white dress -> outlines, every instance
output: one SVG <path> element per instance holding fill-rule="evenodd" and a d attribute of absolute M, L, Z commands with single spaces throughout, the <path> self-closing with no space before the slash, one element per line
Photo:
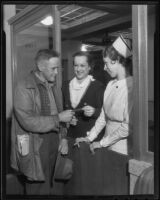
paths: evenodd
<path fill-rule="evenodd" d="M 131 76 L 124 79 L 117 81 L 118 80 L 113 80 L 109 82 L 106 88 L 104 95 L 103 105 L 100 116 L 99 117 L 96 121 L 95 125 L 88 133 L 87 131 L 87 136 L 90 141 L 93 141 L 98 135 L 102 129 L 106 126 L 105 130 L 105 134 L 103 138 L 101 139 L 100 143 L 102 147 L 108 147 L 112 150 L 123 154 L 128 155 L 128 147 L 130 148 L 132 147 L 129 147 L 127 136 L 132 135 L 132 128 L 133 130 L 132 123 L 133 93 L 133 76 L 132 78 Z"/>

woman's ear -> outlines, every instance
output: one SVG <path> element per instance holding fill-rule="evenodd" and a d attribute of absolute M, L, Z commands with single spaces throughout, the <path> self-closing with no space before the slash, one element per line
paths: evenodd
<path fill-rule="evenodd" d="M 117 60 L 110 60 L 110 62 L 112 65 L 116 63 L 117 62 L 119 61 Z"/>

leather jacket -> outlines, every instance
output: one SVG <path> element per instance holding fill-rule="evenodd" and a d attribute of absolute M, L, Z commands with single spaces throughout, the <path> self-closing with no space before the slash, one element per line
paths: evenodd
<path fill-rule="evenodd" d="M 11 167 L 17 171 L 18 171 L 25 175 L 29 180 L 36 181 L 44 181 L 45 177 L 42 169 L 40 156 L 39 149 L 43 141 L 43 139 L 39 137 L 39 134 L 49 132 L 55 132 L 59 131 L 59 120 L 58 115 L 46 116 L 41 116 L 40 113 L 41 110 L 39 92 L 35 76 L 32 71 L 27 78 L 18 83 L 15 89 L 14 101 L 12 121 L 11 140 Z M 29 147 L 28 153 L 22 155 L 19 151 L 19 146 L 18 136 L 27 136 L 28 138 L 27 142 L 25 147 Z M 59 107 L 58 111 L 62 110 L 62 104 L 56 107 Z"/>

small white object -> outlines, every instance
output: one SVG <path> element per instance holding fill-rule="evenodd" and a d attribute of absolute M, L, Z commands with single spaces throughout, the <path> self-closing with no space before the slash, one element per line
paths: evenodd
<path fill-rule="evenodd" d="M 87 46 L 84 44 L 82 44 L 81 48 L 81 52 L 82 51 L 86 52 L 87 50 Z"/>
<path fill-rule="evenodd" d="M 48 26 L 53 24 L 53 20 L 52 16 L 48 16 L 40 22 L 43 23 L 41 24 Z"/>
<path fill-rule="evenodd" d="M 125 58 L 126 58 L 132 55 L 131 44 L 129 39 L 126 39 L 122 37 L 124 36 L 120 35 L 114 42 L 112 45 L 118 52 L 118 53 L 124 57 Z"/>
<path fill-rule="evenodd" d="M 29 152 L 29 135 L 25 134 L 23 135 L 17 135 L 18 147 L 18 149 L 19 153 L 23 156 L 27 155 Z"/>

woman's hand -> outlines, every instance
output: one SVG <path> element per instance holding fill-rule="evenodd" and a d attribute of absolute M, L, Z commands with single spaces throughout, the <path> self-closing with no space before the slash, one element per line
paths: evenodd
<path fill-rule="evenodd" d="M 87 105 L 82 108 L 84 112 L 84 115 L 90 117 L 95 113 L 95 108 L 91 106 Z"/>
<path fill-rule="evenodd" d="M 89 139 L 86 137 L 79 137 L 81 138 L 76 138 L 74 145 L 74 146 L 78 145 L 76 146 L 80 147 L 80 144 L 78 143 L 83 142 L 90 143 Z"/>
<path fill-rule="evenodd" d="M 90 144 L 90 149 L 93 154 L 95 154 L 95 151 L 94 150 L 98 148 L 101 148 L 100 142 L 92 142 L 94 143 Z"/>
<path fill-rule="evenodd" d="M 65 155 L 68 154 L 68 143 L 67 139 L 63 139 L 65 138 L 61 139 L 58 150 L 59 152 L 60 150 L 61 154 Z"/>

